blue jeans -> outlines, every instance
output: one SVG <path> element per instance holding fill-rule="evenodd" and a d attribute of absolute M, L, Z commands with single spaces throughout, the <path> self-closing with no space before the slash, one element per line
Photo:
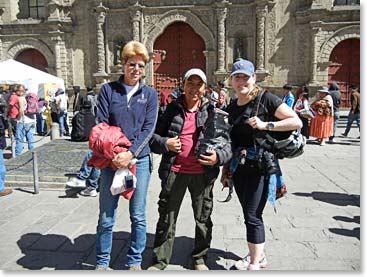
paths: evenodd
<path fill-rule="evenodd" d="M 5 189 L 5 177 L 6 169 L 3 156 L 3 149 L 0 149 L 0 192 L 3 192 Z"/>
<path fill-rule="evenodd" d="M 64 125 L 65 121 L 64 117 L 66 117 L 66 114 L 64 112 L 60 112 L 60 114 L 58 116 L 58 120 L 59 126 L 60 136 L 62 137 L 64 133 Z"/>
<path fill-rule="evenodd" d="M 77 177 L 78 179 L 85 180 L 88 187 L 93 187 L 91 188 L 97 189 L 98 185 L 98 181 L 100 176 L 101 170 L 87 165 L 88 160 L 92 157 L 93 153 L 90 149 L 88 151 L 84 159 L 78 174 Z"/>
<path fill-rule="evenodd" d="M 16 143 L 15 152 L 16 156 L 21 155 L 21 154 L 23 150 L 23 144 L 24 138 L 26 138 L 28 145 L 28 150 L 32 150 L 34 147 L 34 139 L 33 135 L 35 130 L 35 123 L 28 123 L 18 122 L 16 128 Z"/>
<path fill-rule="evenodd" d="M 42 113 L 37 113 L 36 117 L 37 119 L 37 131 L 38 135 L 42 135 L 47 132 L 46 127 L 46 120 L 42 118 Z"/>
<path fill-rule="evenodd" d="M 339 111 L 335 111 L 334 114 L 333 130 L 333 135 L 330 137 L 329 138 L 331 139 L 335 137 L 338 123 L 340 118 L 340 113 Z"/>
<path fill-rule="evenodd" d="M 128 261 L 127 266 L 140 265 L 142 261 L 142 252 L 144 251 L 146 244 L 146 199 L 151 172 L 150 165 L 150 157 L 149 155 L 138 160 L 136 170 L 137 184 L 135 192 L 129 202 L 129 210 L 131 222 L 131 229 L 130 246 L 127 255 Z M 115 220 L 116 212 L 120 195 L 112 195 L 110 191 L 110 187 L 112 183 L 115 171 L 110 167 L 109 167 L 101 171 L 101 178 L 99 198 L 99 206 L 100 210 L 96 238 L 96 266 L 108 267 L 109 265 L 112 246 L 113 228 Z M 124 199 L 123 201 L 128 201 Z"/>
<path fill-rule="evenodd" d="M 353 122 L 356 121 L 357 125 L 360 131 L 360 113 L 353 113 L 350 111 L 348 115 L 348 119 L 346 128 L 344 134 L 348 134 L 351 128 Z"/>

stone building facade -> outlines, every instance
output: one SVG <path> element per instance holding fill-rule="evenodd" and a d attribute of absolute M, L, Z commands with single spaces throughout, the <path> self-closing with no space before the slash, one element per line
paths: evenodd
<path fill-rule="evenodd" d="M 350 82 L 359 83 L 359 72 L 346 71 L 351 76 L 337 77 L 345 61 L 350 63 L 351 57 L 344 57 L 342 64 L 332 60 L 333 52 L 342 42 L 353 40 L 358 41 L 351 46 L 353 56 L 359 62 L 360 18 L 360 6 L 358 1 L 307 0 L 176 0 L 9 0 L 0 0 L 0 61 L 11 58 L 30 63 L 37 63 L 48 72 L 64 79 L 68 90 L 74 85 L 84 86 L 91 85 L 99 86 L 103 82 L 116 79 L 121 73 L 121 65 L 119 59 L 121 46 L 129 40 L 137 40 L 143 42 L 149 50 L 151 57 L 146 69 L 146 82 L 163 90 L 179 84 L 178 76 L 168 76 L 175 70 L 174 65 L 161 74 L 157 74 L 159 65 L 164 64 L 164 58 L 179 60 L 187 48 L 191 46 L 189 55 L 185 59 L 185 66 L 194 65 L 195 60 L 201 59 L 201 66 L 206 71 L 210 83 L 226 79 L 229 71 L 234 60 L 239 57 L 250 59 L 255 63 L 258 80 L 264 86 L 278 92 L 285 82 L 297 85 L 306 84 L 315 89 L 332 81 L 340 82 L 345 90 Z M 167 38 L 165 42 L 165 31 L 175 24 L 185 32 L 190 32 L 190 27 L 198 37 L 198 44 L 204 46 L 195 48 L 197 44 L 182 47 L 180 55 L 169 56 L 173 51 L 155 48 L 159 39 L 161 48 L 177 40 Z M 166 80 L 167 86 L 159 85 Z M 190 40 L 189 34 L 184 40 Z M 339 50 L 342 54 L 346 48 Z"/>

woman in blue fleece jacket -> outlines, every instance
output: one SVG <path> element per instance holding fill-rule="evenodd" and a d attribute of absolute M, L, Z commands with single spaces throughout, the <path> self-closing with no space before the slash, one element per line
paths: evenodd
<path fill-rule="evenodd" d="M 141 270 L 142 254 L 146 245 L 146 199 L 151 172 L 150 149 L 148 143 L 154 132 L 158 113 L 158 101 L 157 92 L 152 88 L 144 84 L 141 78 L 144 74 L 144 70 L 149 57 L 147 49 L 142 43 L 135 41 L 130 41 L 123 47 L 122 56 L 123 74 L 118 81 L 107 83 L 102 86 L 99 94 L 97 110 L 98 121 L 107 123 L 112 126 L 119 126 L 132 144 L 128 151 L 120 153 L 111 161 L 118 168 L 127 168 L 132 160 L 137 159 L 136 175 L 137 179 L 136 189 L 129 203 L 129 208 L 131 223 L 131 232 L 130 247 L 127 254 L 128 260 L 127 265 L 130 270 Z M 100 211 L 96 239 L 96 270 L 102 270 L 107 269 L 109 265 L 112 246 L 113 227 L 120 195 L 111 195 L 110 188 L 116 171 L 109 167 L 101 171 L 101 177 L 99 207 Z"/>

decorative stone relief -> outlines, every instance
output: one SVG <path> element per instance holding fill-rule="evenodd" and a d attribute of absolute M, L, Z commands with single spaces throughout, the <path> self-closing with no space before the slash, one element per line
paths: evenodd
<path fill-rule="evenodd" d="M 142 12 L 141 11 L 136 9 L 136 7 L 133 8 L 135 9 L 130 11 L 130 16 L 132 24 L 132 28 L 133 40 L 138 41 L 140 41 L 140 25 L 142 14 Z"/>
<path fill-rule="evenodd" d="M 100 73 L 106 74 L 105 67 L 106 69 L 105 51 L 104 30 L 103 25 L 104 27 L 106 15 L 108 10 L 108 8 L 104 7 L 102 3 L 100 1 L 100 5 L 95 8 L 95 12 L 97 17 L 97 72 Z"/>
<path fill-rule="evenodd" d="M 261 7 L 256 7 L 256 18 L 257 34 L 256 49 L 257 47 L 256 59 L 257 69 L 260 70 L 264 70 L 265 50 L 265 46 L 264 48 L 265 42 L 265 19 L 267 12 L 267 7 L 265 6 L 259 6 Z"/>
<path fill-rule="evenodd" d="M 148 15 L 144 13 L 144 26 L 145 32 L 146 32 L 152 28 L 159 20 L 161 16 L 162 15 L 154 14 L 150 14 Z"/>
<path fill-rule="evenodd" d="M 225 21 L 227 14 L 227 9 L 226 7 L 216 8 L 217 17 L 218 31 L 217 37 L 218 39 L 218 66 L 217 71 L 222 72 L 226 71 L 225 70 Z"/>

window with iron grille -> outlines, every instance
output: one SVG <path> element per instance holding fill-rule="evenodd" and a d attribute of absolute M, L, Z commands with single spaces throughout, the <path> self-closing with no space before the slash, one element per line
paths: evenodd
<path fill-rule="evenodd" d="M 335 0 L 334 2 L 334 6 L 343 5 L 360 5 L 360 0 Z"/>
<path fill-rule="evenodd" d="M 37 19 L 41 19 L 45 18 L 45 0 L 28 0 L 28 5 L 29 17 Z"/>

